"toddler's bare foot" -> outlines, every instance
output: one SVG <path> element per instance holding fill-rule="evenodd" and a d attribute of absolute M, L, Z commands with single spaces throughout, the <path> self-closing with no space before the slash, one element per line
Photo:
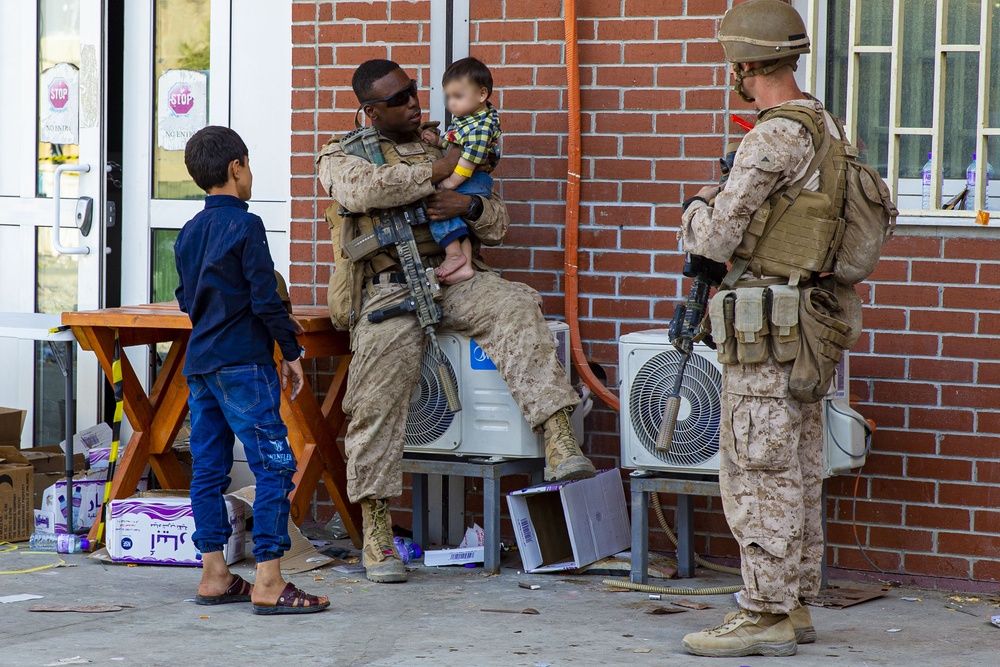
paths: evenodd
<path fill-rule="evenodd" d="M 460 251 L 459 253 L 447 255 L 441 265 L 435 269 L 435 274 L 438 278 L 443 280 L 447 278 L 457 271 L 468 265 L 466 257 Z"/>
<path fill-rule="evenodd" d="M 467 262 L 462 266 L 448 275 L 439 279 L 446 285 L 453 285 L 470 279 L 475 275 L 475 271 L 471 263 Z"/>

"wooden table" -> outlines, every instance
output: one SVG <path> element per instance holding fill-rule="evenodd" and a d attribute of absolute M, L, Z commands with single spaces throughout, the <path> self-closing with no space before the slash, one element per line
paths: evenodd
<path fill-rule="evenodd" d="M 182 372 L 191 326 L 189 316 L 179 310 L 176 302 L 89 311 L 62 313 L 62 323 L 71 327 L 82 348 L 93 351 L 110 382 L 114 352 L 114 336 L 117 329 L 121 347 L 169 343 L 169 352 L 148 396 L 125 355 L 121 356 L 124 410 L 134 431 L 117 468 L 111 491 L 111 499 L 125 498 L 133 493 L 148 463 L 164 488 L 189 489 L 189 482 L 171 448 L 188 412 L 188 387 Z M 321 406 L 308 380 L 294 403 L 289 402 L 287 391 L 282 394 L 281 415 L 289 430 L 289 442 L 297 461 L 295 487 L 290 496 L 292 520 L 299 525 L 306 515 L 318 484 L 323 482 L 356 547 L 361 547 L 360 507 L 347 501 L 346 463 L 335 442 L 346 417 L 342 409 L 350 357 L 349 336 L 333 328 L 327 308 L 298 306 L 294 313 L 306 332 L 297 338 L 306 349 L 304 359 L 338 356 L 340 362 Z M 97 522 L 89 534 L 96 539 Z M 276 345 L 275 358 L 280 361 L 280 352 Z"/>

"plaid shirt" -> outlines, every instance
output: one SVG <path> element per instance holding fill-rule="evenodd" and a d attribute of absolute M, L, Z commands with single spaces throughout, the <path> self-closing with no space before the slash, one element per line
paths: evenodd
<path fill-rule="evenodd" d="M 501 133 L 498 113 L 491 103 L 487 102 L 486 108 L 476 113 L 454 119 L 444 137 L 447 144 L 456 144 L 462 147 L 461 157 L 477 165 L 489 164 L 494 166 L 500 157 L 500 151 L 498 143 Z"/>

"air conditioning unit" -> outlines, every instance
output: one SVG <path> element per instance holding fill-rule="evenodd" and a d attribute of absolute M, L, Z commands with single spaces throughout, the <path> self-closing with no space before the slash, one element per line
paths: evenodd
<path fill-rule="evenodd" d="M 450 370 L 458 385 L 462 411 L 450 413 L 435 370 L 435 364 L 427 354 L 423 357 L 420 379 L 411 397 L 405 433 L 405 452 L 503 458 L 533 458 L 545 456 L 542 436 L 534 433 L 510 394 L 507 384 L 500 376 L 494 364 L 473 339 L 442 329 L 437 332 L 437 339 L 450 364 Z M 548 325 L 556 343 L 557 355 L 569 378 L 569 328 L 564 322 L 550 321 Z M 576 425 L 577 435 L 582 430 Z"/>
<path fill-rule="evenodd" d="M 696 345 L 681 388 L 681 406 L 670 453 L 657 451 L 655 444 L 662 418 L 665 399 L 671 388 L 682 356 L 670 343 L 667 330 L 650 330 L 623 335 L 619 342 L 619 368 L 622 380 L 621 396 L 622 466 L 626 468 L 696 474 L 718 474 L 722 368 L 714 351 L 702 344 Z M 824 469 L 827 477 L 864 465 L 867 453 L 867 422 L 849 406 L 849 361 L 845 353 L 830 395 L 823 401 L 824 433 Z"/>

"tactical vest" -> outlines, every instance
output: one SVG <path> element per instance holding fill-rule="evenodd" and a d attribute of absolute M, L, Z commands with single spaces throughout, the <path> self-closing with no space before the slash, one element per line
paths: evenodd
<path fill-rule="evenodd" d="M 354 239 L 372 232 L 375 224 L 372 214 L 378 211 L 368 211 L 344 215 L 340 204 L 335 201 L 326 210 L 325 217 L 330 230 L 334 253 L 335 269 L 330 280 L 328 292 L 328 305 L 334 325 L 340 330 L 351 330 L 361 309 L 362 291 L 366 282 L 378 274 L 387 271 L 401 271 L 395 247 L 382 248 L 354 262 L 344 251 L 344 246 Z M 416 165 L 431 162 L 442 156 L 441 150 L 420 142 L 399 145 L 380 136 L 380 145 L 387 165 L 407 164 Z M 444 254 L 444 250 L 434 239 L 428 225 L 413 226 L 413 231 L 421 257 L 428 259 L 427 266 L 434 266 Z M 331 139 L 323 148 L 338 143 L 340 139 Z M 416 153 L 416 146 L 423 150 Z"/>
<path fill-rule="evenodd" d="M 845 229 L 844 211 L 847 182 L 848 143 L 830 135 L 824 112 L 796 104 L 785 104 L 764 112 L 760 117 L 761 122 L 774 118 L 788 118 L 801 124 L 808 130 L 816 153 L 802 178 L 775 191 L 755 213 L 730 261 L 735 267 L 730 275 L 737 279 L 747 268 L 756 276 L 787 277 L 792 285 L 807 281 L 815 272 L 824 273 L 832 271 Z M 819 169 L 819 187 L 816 192 L 802 189 Z"/>

